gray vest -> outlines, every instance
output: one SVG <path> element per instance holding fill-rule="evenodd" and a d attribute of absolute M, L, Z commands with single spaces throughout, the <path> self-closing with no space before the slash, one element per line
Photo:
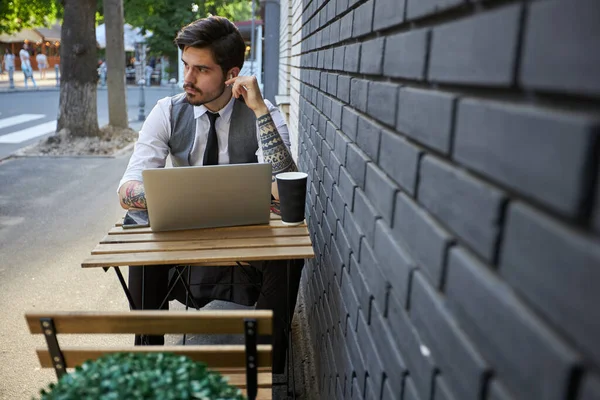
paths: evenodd
<path fill-rule="evenodd" d="M 244 102 L 235 99 L 234 101 L 229 132 L 228 146 L 229 164 L 257 163 L 256 152 L 258 148 L 256 124 L 256 118 L 254 112 L 247 107 Z M 193 106 L 187 101 L 185 93 L 171 97 L 171 113 L 170 117 L 171 127 L 171 137 L 168 144 L 170 149 L 172 162 L 174 167 L 190 166 L 190 156 L 196 132 L 196 122 L 194 116 Z"/>

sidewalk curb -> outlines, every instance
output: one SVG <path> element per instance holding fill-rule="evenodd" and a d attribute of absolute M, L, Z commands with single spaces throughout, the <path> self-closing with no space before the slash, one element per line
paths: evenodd
<path fill-rule="evenodd" d="M 117 158 L 123 156 L 128 152 L 132 150 L 135 145 L 135 141 L 122 148 L 117 151 L 111 155 L 66 155 L 62 156 L 52 155 L 32 155 L 24 154 L 27 150 L 32 148 L 39 144 L 42 139 L 40 139 L 24 147 L 22 147 L 9 154 L 4 157 L 0 157 L 0 163 L 7 160 L 14 158 L 32 158 L 36 157 L 53 158 Z M 139 121 L 137 119 L 133 120 L 128 121 L 130 128 L 134 130 L 139 130 L 131 128 L 131 125 L 135 123 L 143 123 L 143 121 Z"/>

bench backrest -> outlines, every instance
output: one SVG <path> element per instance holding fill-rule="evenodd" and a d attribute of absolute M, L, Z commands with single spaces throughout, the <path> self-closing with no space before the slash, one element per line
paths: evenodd
<path fill-rule="evenodd" d="M 109 312 L 30 312 L 25 315 L 31 334 L 43 334 L 47 343 L 47 348 L 37 348 L 37 352 L 41 367 L 55 369 L 58 377 L 62 376 L 67 368 L 73 368 L 88 360 L 96 359 L 106 354 L 120 352 L 170 352 L 187 356 L 194 360 L 205 362 L 209 368 L 222 371 L 246 371 L 246 387 L 248 398 L 255 398 L 258 381 L 258 371 L 270 373 L 272 345 L 256 345 L 257 335 L 271 335 L 273 313 L 268 310 L 230 310 L 187 312 L 165 311 L 147 311 Z M 246 345 L 197 345 L 175 346 L 141 346 L 85 347 L 59 346 L 57 338 L 57 334 L 144 334 L 151 335 L 174 334 L 244 334 L 246 339 Z"/>

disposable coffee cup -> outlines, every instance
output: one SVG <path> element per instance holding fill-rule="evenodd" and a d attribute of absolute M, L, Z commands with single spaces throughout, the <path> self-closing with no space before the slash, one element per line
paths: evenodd
<path fill-rule="evenodd" d="M 280 200 L 280 208 L 283 225 L 295 226 L 304 223 L 306 188 L 308 174 L 301 172 L 284 172 L 276 175 L 278 189 Z"/>

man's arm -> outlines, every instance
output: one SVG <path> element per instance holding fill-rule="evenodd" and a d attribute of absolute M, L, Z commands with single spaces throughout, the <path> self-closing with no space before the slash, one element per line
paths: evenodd
<path fill-rule="evenodd" d="M 147 209 L 144 187 L 142 181 L 126 181 L 119 189 L 119 197 L 121 206 L 125 209 L 129 209 L 133 208 L 140 209 Z"/>
<path fill-rule="evenodd" d="M 279 198 L 275 175 L 284 172 L 290 172 L 297 171 L 297 167 L 287 147 L 283 141 L 271 116 L 268 108 L 260 93 L 256 77 L 252 76 L 239 76 L 224 82 L 228 85 L 232 85 L 232 93 L 236 98 L 242 95 L 247 106 L 255 112 L 259 128 L 260 140 L 260 145 L 263 153 L 264 161 L 272 164 L 272 193 L 275 198 Z"/>

